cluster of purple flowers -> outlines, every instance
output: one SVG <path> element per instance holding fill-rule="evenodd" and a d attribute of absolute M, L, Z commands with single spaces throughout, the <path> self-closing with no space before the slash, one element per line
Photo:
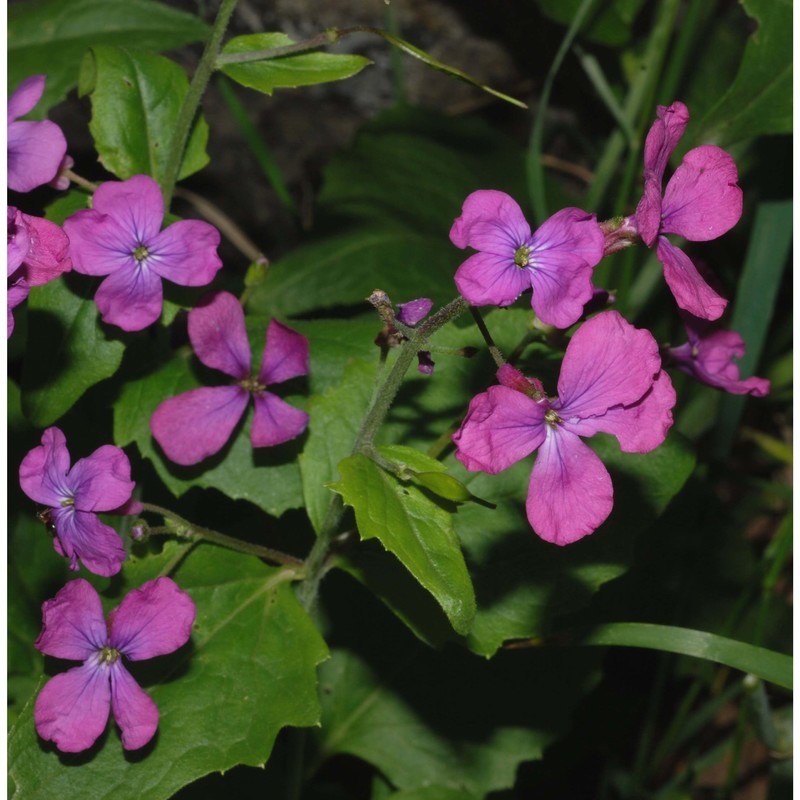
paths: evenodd
<path fill-rule="evenodd" d="M 687 107 L 679 102 L 660 108 L 644 145 L 644 193 L 633 216 L 598 224 L 594 215 L 572 207 L 557 212 L 532 233 L 516 201 L 500 191 L 482 190 L 469 195 L 449 234 L 454 245 L 478 250 L 459 267 L 455 280 L 462 295 L 473 305 L 508 306 L 530 288 L 532 309 L 543 323 L 567 329 L 585 315 L 593 291 L 592 271 L 603 257 L 639 240 L 656 250 L 667 283 L 686 321 L 689 343 L 666 351 L 671 363 L 705 383 L 735 393 L 766 394 L 770 384 L 759 377 L 741 381 L 734 359 L 744 355 L 742 338 L 734 332 L 711 329 L 708 321 L 719 319 L 727 303 L 709 286 L 689 257 L 667 238 L 672 233 L 691 241 L 706 241 L 719 237 L 735 225 L 742 213 L 742 196 L 735 163 L 728 153 L 710 144 L 689 150 L 661 193 L 668 160 L 689 123 Z M 527 500 L 527 516 L 534 531 L 545 540 L 564 546 L 592 533 L 609 515 L 614 500 L 610 476 L 598 458 L 580 439 L 601 432 L 615 435 L 623 451 L 645 453 L 662 444 L 671 425 L 675 394 L 652 335 L 629 324 L 617 312 L 605 311 L 585 322 L 569 340 L 555 397 L 548 397 L 541 383 L 505 364 L 496 374 L 500 384 L 475 397 L 454 439 L 457 457 L 467 469 L 498 473 L 538 449 Z"/>

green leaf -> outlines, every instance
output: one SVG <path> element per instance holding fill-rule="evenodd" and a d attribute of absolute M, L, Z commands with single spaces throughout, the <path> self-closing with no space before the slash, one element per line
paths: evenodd
<path fill-rule="evenodd" d="M 134 46 L 137 50 L 162 51 L 205 39 L 210 28 L 197 17 L 153 0 L 29 0 L 23 3 L 13 3 L 8 9 L 8 86 L 11 91 L 25 78 L 34 74 L 47 74 L 48 78 L 44 95 L 35 112 L 42 115 L 77 84 L 80 61 L 88 48 L 98 45 Z"/>
<path fill-rule="evenodd" d="M 542 636 L 554 626 L 558 617 L 584 607 L 600 586 L 625 572 L 632 562 L 634 541 L 659 515 L 688 478 L 694 465 L 694 456 L 680 437 L 670 436 L 661 447 L 648 454 L 621 453 L 614 438 L 598 435 L 587 441 L 596 450 L 611 473 L 614 490 L 614 508 L 608 520 L 589 537 L 563 548 L 542 541 L 531 529 L 524 510 L 532 464 L 529 458 L 497 476 L 464 473 L 464 481 L 471 491 L 498 504 L 495 511 L 472 503 L 460 507 L 454 522 L 469 562 L 478 601 L 478 611 L 468 638 L 469 648 L 490 657 L 506 640 Z"/>
<path fill-rule="evenodd" d="M 144 377 L 127 382 L 114 406 L 114 440 L 120 447 L 135 442 L 142 456 L 151 461 L 164 484 L 178 497 L 193 487 L 214 488 L 231 498 L 248 500 L 272 515 L 278 516 L 288 509 L 301 507 L 303 503 L 300 473 L 296 458 L 300 448 L 298 440 L 270 448 L 253 448 L 250 441 L 251 406 L 245 413 L 244 423 L 237 426 L 229 443 L 217 454 L 194 466 L 184 467 L 173 464 L 164 455 L 151 435 L 149 421 L 157 406 L 166 399 L 205 384 L 195 375 L 188 354 L 172 358 Z M 207 371 L 211 381 L 216 382 L 215 372 Z M 262 337 L 265 326 L 256 323 Z"/>
<path fill-rule="evenodd" d="M 60 755 L 48 746 L 43 747 L 35 732 L 32 705 L 28 705 L 11 732 L 8 753 L 9 772 L 17 787 L 16 799 L 48 797 L 147 800 L 167 799 L 179 788 L 210 772 L 227 770 L 238 764 L 262 766 L 269 756 L 277 733 L 285 726 L 314 726 L 319 719 L 315 666 L 328 656 L 325 644 L 296 599 L 287 580 L 289 572 L 264 566 L 259 560 L 201 544 L 181 563 L 174 580 L 191 595 L 198 609 L 191 642 L 175 654 L 132 666 L 131 670 L 156 703 L 160 712 L 159 730 L 153 742 L 133 757 L 123 751 L 115 724 L 86 755 Z"/>
<path fill-rule="evenodd" d="M 597 43 L 611 46 L 624 44 L 630 39 L 632 26 L 646 0 L 612 0 L 612 2 L 598 3 L 582 31 L 582 36 Z M 537 4 L 544 15 L 561 24 L 568 26 L 573 19 L 581 3 L 581 0 L 536 0 Z"/>
<path fill-rule="evenodd" d="M 385 472 L 366 456 L 358 453 L 339 463 L 340 481 L 330 487 L 342 496 L 344 502 L 354 508 L 360 536 L 364 540 L 376 538 L 403 563 L 419 582 L 436 598 L 456 631 L 463 634 L 468 631 L 475 613 L 475 598 L 459 543 L 453 531 L 452 514 L 413 485 L 404 485 L 393 476 Z"/>
<path fill-rule="evenodd" d="M 338 478 L 337 465 L 352 452 L 355 438 L 372 396 L 375 377 L 375 367 L 361 361 L 354 361 L 348 366 L 341 384 L 323 395 L 313 397 L 308 405 L 309 423 L 307 444 L 299 458 L 307 514 L 315 531 L 319 533 L 333 496 L 327 484 Z"/>
<path fill-rule="evenodd" d="M 80 96 L 91 95 L 92 117 L 89 127 L 102 165 L 122 180 L 137 174 L 147 174 L 159 182 L 163 179 L 171 141 L 183 99 L 188 90 L 188 80 L 181 66 L 164 57 L 115 47 L 96 46 L 86 55 L 82 63 L 78 87 Z M 182 179 L 202 169 L 209 161 L 205 149 L 208 137 L 208 127 L 201 114 L 192 130 L 178 177 Z"/>
<path fill-rule="evenodd" d="M 419 234 L 398 226 L 371 226 L 321 239 L 299 247 L 271 266 L 265 281 L 252 292 L 248 307 L 260 313 L 278 313 L 290 316 L 316 309 L 328 309 L 338 306 L 364 304 L 370 292 L 378 286 L 399 302 L 417 297 L 422 293 L 443 304 L 455 294 L 453 275 L 463 256 L 446 238 Z"/>
<path fill-rule="evenodd" d="M 224 45 L 219 63 L 223 72 L 229 77 L 242 85 L 271 95 L 276 88 L 292 88 L 330 82 L 347 78 L 356 74 L 372 62 L 367 58 L 356 55 L 345 55 L 317 52 L 288 55 L 243 63 L 225 63 L 225 56 L 271 50 L 294 44 L 293 40 L 284 33 L 264 33 L 234 37 Z"/>
<path fill-rule="evenodd" d="M 583 645 L 640 647 L 681 654 L 712 661 L 749 673 L 788 689 L 792 690 L 792 657 L 787 655 L 710 633 L 672 626 L 637 623 L 614 623 L 598 626 L 579 638 Z"/>
<path fill-rule="evenodd" d="M 448 474 L 446 466 L 439 461 L 411 447 L 400 445 L 386 445 L 379 448 L 380 455 L 398 468 L 400 479 L 410 481 L 432 492 L 438 496 L 454 502 L 464 502 L 470 500 L 473 496 L 462 483 Z"/>
<path fill-rule="evenodd" d="M 597 679 L 600 652 L 586 659 L 575 648 L 503 652 L 489 662 L 454 646 L 437 652 L 417 641 L 362 589 L 334 573 L 323 591 L 322 608 L 329 618 L 328 637 L 332 643 L 332 658 L 320 668 L 320 694 L 323 712 L 321 729 L 312 733 L 318 754 L 312 754 L 310 769 L 335 754 L 346 753 L 371 762 L 398 789 L 409 791 L 433 785 L 463 793 L 460 797 L 488 797 L 493 791 L 512 787 L 520 762 L 541 758 L 546 747 L 569 730 L 571 716 L 580 698 Z"/>
<path fill-rule="evenodd" d="M 124 347 L 122 342 L 109 336 L 111 329 L 100 324 L 98 310 L 90 298 L 80 296 L 79 291 L 86 291 L 89 285 L 82 282 L 79 288 L 72 289 L 78 282 L 62 278 L 32 289 L 28 301 L 28 344 L 23 365 L 22 387 L 24 412 L 32 424 L 39 427 L 51 425 L 72 407 L 87 389 L 115 373 L 122 359 Z"/>
<path fill-rule="evenodd" d="M 759 135 L 792 133 L 792 3 L 788 0 L 740 0 L 744 9 L 757 25 L 746 46 L 739 70 L 734 83 L 692 132 L 692 141 L 699 143 L 714 143 L 725 146 Z"/>

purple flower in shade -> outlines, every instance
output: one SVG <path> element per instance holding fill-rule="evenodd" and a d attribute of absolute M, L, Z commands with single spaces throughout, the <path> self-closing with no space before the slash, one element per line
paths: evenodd
<path fill-rule="evenodd" d="M 593 215 L 576 208 L 564 208 L 548 219 L 532 234 L 519 206 L 511 197 L 501 191 L 479 190 L 469 195 L 464 202 L 461 216 L 456 219 L 450 232 L 450 240 L 459 248 L 471 247 L 479 251 L 467 259 L 456 272 L 455 282 L 463 297 L 473 305 L 510 306 L 527 288 L 532 288 L 532 308 L 542 321 L 559 328 L 567 328 L 578 320 L 585 304 L 592 296 L 591 273 L 603 256 L 605 238 Z"/>
<path fill-rule="evenodd" d="M 107 275 L 94 297 L 104 321 L 128 331 L 140 330 L 158 320 L 162 308 L 162 278 L 184 286 L 201 286 L 211 282 L 222 265 L 216 250 L 220 240 L 218 231 L 211 224 L 194 220 L 178 221 L 161 230 L 164 214 L 163 198 L 157 183 L 149 176 L 139 175 L 122 182 L 111 181 L 101 185 L 93 195 L 93 208 L 78 211 L 65 221 L 64 226 L 70 240 L 74 271 L 95 276 Z"/>
<path fill-rule="evenodd" d="M 616 435 L 623 452 L 648 452 L 662 443 L 672 422 L 671 410 L 676 398 L 670 379 L 662 369 L 657 345 L 650 332 L 634 328 L 615 311 L 604 312 L 584 323 L 571 338 L 563 360 L 556 399 L 545 396 L 540 381 L 527 378 L 507 364 L 496 373 L 500 384 L 473 398 L 464 421 L 453 439 L 457 446 L 456 457 L 470 470 L 496 474 L 538 449 L 531 477 L 526 507 L 530 524 L 541 539 L 564 546 L 592 533 L 608 516 L 613 506 L 613 488 L 609 474 L 596 454 L 580 439 L 601 432 Z"/>
<path fill-rule="evenodd" d="M 733 394 L 750 394 L 757 397 L 764 397 L 770 390 L 770 381 L 756 376 L 740 381 L 739 368 L 734 360 L 743 357 L 745 353 L 745 346 L 742 338 L 736 331 L 718 330 L 711 330 L 708 323 L 689 314 L 682 313 L 688 336 L 688 342 L 680 346 L 667 349 L 667 355 L 670 361 L 682 371 L 703 383 Z"/>
<path fill-rule="evenodd" d="M 689 257 L 667 239 L 666 234 L 672 233 L 692 241 L 708 241 L 723 235 L 737 223 L 742 213 L 742 190 L 737 186 L 738 175 L 735 162 L 728 153 L 715 145 L 705 145 L 689 150 L 670 179 L 662 197 L 663 176 L 670 156 L 684 132 L 689 120 L 689 112 L 684 104 L 676 102 L 668 107 L 658 106 L 656 119 L 647 136 L 644 155 L 644 193 L 636 209 L 635 220 L 640 237 L 648 247 L 656 246 L 657 255 L 663 266 L 665 279 L 680 308 L 704 319 L 718 319 L 728 303 L 706 283 Z"/>
<path fill-rule="evenodd" d="M 189 641 L 196 612 L 193 600 L 168 577 L 161 577 L 129 592 L 120 605 L 104 620 L 100 597 L 92 586 L 83 579 L 69 581 L 54 598 L 43 603 L 43 629 L 34 646 L 48 656 L 84 663 L 50 679 L 38 695 L 34 711 L 36 730 L 43 739 L 52 741 L 63 752 L 79 752 L 90 748 L 105 729 L 111 709 L 122 733 L 122 745 L 127 750 L 138 750 L 151 740 L 158 726 L 159 712 L 154 702 L 141 688 L 125 667 L 122 660 L 139 661 L 171 653 Z"/>
<path fill-rule="evenodd" d="M 238 300 L 228 292 L 217 292 L 188 314 L 188 332 L 195 353 L 202 363 L 237 379 L 232 385 L 197 388 L 162 402 L 151 416 L 150 426 L 154 437 L 170 460 L 181 465 L 196 464 L 220 450 L 228 440 L 246 408 L 251 394 L 256 405 L 250 434 L 253 448 L 277 445 L 299 436 L 307 427 L 308 415 L 265 389 L 269 386 L 309 373 L 308 341 L 304 336 L 273 319 L 269 323 L 260 371 L 256 376 L 251 373 L 251 351 L 245 328 L 244 314 Z"/>
<path fill-rule="evenodd" d="M 14 325 L 12 310 L 26 298 L 31 287 L 45 284 L 71 268 L 68 237 L 59 226 L 45 219 L 29 216 L 12 207 L 7 207 L 7 227 L 8 235 L 7 254 L 8 284 L 7 307 L 7 336 L 11 336 Z"/>
<path fill-rule="evenodd" d="M 135 485 L 130 478 L 130 463 L 124 451 L 112 445 L 101 446 L 86 458 L 78 460 L 70 469 L 70 458 L 64 435 L 60 429 L 50 426 L 42 435 L 42 445 L 31 450 L 22 461 L 19 472 L 21 488 L 28 497 L 47 508 L 43 514 L 54 537 L 54 550 L 70 560 L 70 569 L 77 572 L 79 559 L 89 571 L 102 576 L 114 575 L 119 571 L 126 554 L 120 538 L 113 529 L 100 521 L 96 512 L 111 512 L 128 503 Z"/>
<path fill-rule="evenodd" d="M 19 192 L 27 192 L 56 179 L 66 152 L 66 140 L 59 126 L 49 120 L 37 121 L 17 121 L 19 117 L 29 113 L 39 101 L 44 91 L 46 76 L 36 75 L 28 78 L 21 83 L 7 100 L 7 181 L 9 189 Z"/>

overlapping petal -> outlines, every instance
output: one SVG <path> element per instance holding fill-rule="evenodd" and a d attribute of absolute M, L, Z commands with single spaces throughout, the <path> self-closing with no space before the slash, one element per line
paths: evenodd
<path fill-rule="evenodd" d="M 70 269 L 72 265 L 69 255 L 70 245 L 69 239 L 61 227 L 45 219 L 22 214 L 27 231 L 28 247 L 24 256 L 25 278 L 30 286 L 38 286 L 49 282 Z"/>
<path fill-rule="evenodd" d="M 662 233 L 674 233 L 692 241 L 703 241 L 712 240 L 722 235 L 732 228 L 741 217 L 743 200 L 742 191 L 738 185 L 738 172 L 733 158 L 725 151 L 715 145 L 703 145 L 687 152 L 681 164 L 676 170 L 667 185 L 664 196 L 662 210 L 663 221 L 661 227 Z"/>
<path fill-rule="evenodd" d="M 63 432 L 54 426 L 43 431 L 40 446 L 34 448 L 24 457 L 19 469 L 20 485 L 24 493 L 34 501 L 48 507 L 58 507 L 63 499 L 70 496 L 69 485 L 66 477 L 70 467 L 70 458 Z"/>
<path fill-rule="evenodd" d="M 613 489 L 610 476 L 598 456 L 575 435 L 568 431 L 551 428 L 538 451 L 531 476 L 526 508 L 528 520 L 540 538 L 558 545 L 570 544 L 592 533 L 610 514 L 613 504 Z"/>
<path fill-rule="evenodd" d="M 125 549 L 119 536 L 114 529 L 100 521 L 96 514 L 89 512 L 77 511 L 71 506 L 51 510 L 51 517 L 55 527 L 54 547 L 59 554 L 69 558 L 71 570 L 78 571 L 78 560 L 90 571 L 97 575 L 110 576 L 118 573 L 126 557 Z"/>
<path fill-rule="evenodd" d="M 24 214 L 12 206 L 7 206 L 7 277 L 11 277 L 14 273 L 23 263 L 28 253 L 30 241 L 28 229 Z"/>
<path fill-rule="evenodd" d="M 456 456 L 468 470 L 480 470 L 493 474 L 500 472 L 530 454 L 544 441 L 545 433 L 544 415 L 547 409 L 546 405 L 538 403 L 526 394 L 504 386 L 491 386 L 487 391 L 472 398 L 465 420 L 452 439 L 457 447 Z"/>
<path fill-rule="evenodd" d="M 723 298 L 706 283 L 689 257 L 679 248 L 674 245 L 664 236 L 658 236 L 657 255 L 663 266 L 665 279 L 679 307 L 700 318 L 714 320 L 721 316 L 727 304 L 727 300 Z"/>
<path fill-rule="evenodd" d="M 195 353 L 203 364 L 240 380 L 249 376 L 251 367 L 251 352 L 246 330 L 244 315 L 240 302 L 228 292 L 218 292 L 206 298 L 188 314 L 188 333 Z"/>
<path fill-rule="evenodd" d="M 117 238 L 131 245 L 131 250 L 140 245 L 147 245 L 159 235 L 164 215 L 163 197 L 157 182 L 147 175 L 136 175 L 124 181 L 109 181 L 100 185 L 93 195 L 92 204 L 93 210 L 112 219 L 118 228 Z"/>
<path fill-rule="evenodd" d="M 34 645 L 40 652 L 53 657 L 69 660 L 84 661 L 105 644 L 107 633 L 100 597 L 95 589 L 85 579 L 77 579 L 67 583 L 52 599 L 45 601 L 42 606 L 43 628 Z"/>
<path fill-rule="evenodd" d="M 656 341 L 648 331 L 634 328 L 617 311 L 608 311 L 597 315 L 582 325 L 572 337 L 565 353 L 558 382 L 558 402 L 553 405 L 561 417 L 568 419 L 575 417 L 582 419 L 603 414 L 613 406 L 631 404 L 640 399 L 651 387 L 655 374 L 660 370 L 661 362 Z"/>
<path fill-rule="evenodd" d="M 280 384 L 292 378 L 308 374 L 309 370 L 309 348 L 308 339 L 303 335 L 272 318 L 269 324 L 266 335 L 264 351 L 258 381 L 264 385 Z"/>
<path fill-rule="evenodd" d="M 644 150 L 644 163 L 645 171 L 653 176 L 660 182 L 663 177 L 669 158 L 682 137 L 689 122 L 689 113 L 687 107 L 681 101 L 677 101 L 668 106 L 657 106 L 656 120 L 652 125 L 646 138 Z"/>
<path fill-rule="evenodd" d="M 169 578 L 163 577 L 143 584 L 140 588 L 128 593 L 122 602 L 109 616 L 110 644 L 132 661 L 147 659 L 173 652 L 189 640 L 196 613 L 196 609 L 192 599 Z"/>
<path fill-rule="evenodd" d="M 221 449 L 228 440 L 247 406 L 249 393 L 240 386 L 221 386 L 217 387 L 200 387 L 164 401 L 156 410 L 150 420 L 150 426 L 154 437 L 170 460 L 181 465 L 190 465 L 198 463 Z"/>
<path fill-rule="evenodd" d="M 110 667 L 111 675 L 111 705 L 115 719 L 120 728 L 123 748 L 127 750 L 136 750 L 147 744 L 153 737 L 158 727 L 159 715 L 157 706 L 147 693 L 138 685 L 121 662 L 117 661 Z"/>
<path fill-rule="evenodd" d="M 476 306 L 489 305 L 507 306 L 512 304 L 520 294 L 531 286 L 530 274 L 515 265 L 513 252 L 509 254 L 499 254 L 488 252 L 479 252 L 471 256 L 461 264 L 456 272 L 454 280 L 459 291 L 469 303 Z"/>
<path fill-rule="evenodd" d="M 35 703 L 34 714 L 36 730 L 43 739 L 53 741 L 62 752 L 80 752 L 91 747 L 106 727 L 110 708 L 111 694 L 108 671 L 96 663 L 96 656 L 83 665 L 51 678 L 40 692 Z"/>
<path fill-rule="evenodd" d="M 251 442 L 254 447 L 261 447 L 274 446 L 290 440 L 300 435 L 308 425 L 308 415 L 303 411 L 292 406 L 277 396 L 269 392 L 259 392 L 254 394 L 255 409 L 251 431 Z"/>
<path fill-rule="evenodd" d="M 135 266 L 128 269 L 121 269 L 109 274 L 99 287 L 95 295 L 95 302 L 104 322 L 116 325 L 126 331 L 137 331 L 143 329 L 159 319 L 163 302 L 163 290 L 160 277 L 134 261 Z"/>
<path fill-rule="evenodd" d="M 131 467 L 128 458 L 120 448 L 110 445 L 105 445 L 94 451 L 91 455 L 76 462 L 69 474 L 69 482 L 75 501 L 76 510 L 94 512 L 109 511 L 128 502 L 136 485 L 130 478 Z"/>

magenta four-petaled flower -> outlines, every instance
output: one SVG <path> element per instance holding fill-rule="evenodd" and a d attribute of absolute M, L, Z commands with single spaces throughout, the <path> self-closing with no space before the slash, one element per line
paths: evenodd
<path fill-rule="evenodd" d="M 309 352 L 307 338 L 274 319 L 269 323 L 260 371 L 255 376 L 251 372 L 252 355 L 245 326 L 244 313 L 238 300 L 228 292 L 217 292 L 190 312 L 188 316 L 189 336 L 195 353 L 203 364 L 233 377 L 233 385 L 197 388 L 162 402 L 154 412 L 150 424 L 153 435 L 169 459 L 180 465 L 196 464 L 220 450 L 228 440 L 252 397 L 255 405 L 251 431 L 252 447 L 267 447 L 283 443 L 300 435 L 308 424 L 308 415 L 267 390 L 269 386 L 309 373 Z"/>
<path fill-rule="evenodd" d="M 704 145 L 688 151 L 670 179 L 662 196 L 663 177 L 669 158 L 683 134 L 689 121 L 689 112 L 683 103 L 675 102 L 668 107 L 658 106 L 656 120 L 651 127 L 646 140 L 644 158 L 644 192 L 636 210 L 635 221 L 640 237 L 649 248 L 656 244 L 657 255 L 663 266 L 665 279 L 679 306 L 697 317 L 714 320 L 720 317 L 727 302 L 706 283 L 689 257 L 669 241 L 666 234 L 675 234 L 691 241 L 706 241 L 715 239 L 728 231 L 738 222 L 742 212 L 742 192 L 737 184 L 738 176 L 736 165 L 732 157 L 718 146 Z"/>
<path fill-rule="evenodd" d="M 646 453 L 662 443 L 672 422 L 671 410 L 676 398 L 670 379 L 662 369 L 657 343 L 648 331 L 634 328 L 615 311 L 606 311 L 585 322 L 570 339 L 563 360 L 556 398 L 547 397 L 539 380 L 529 380 L 508 364 L 500 368 L 497 375 L 500 384 L 473 398 L 464 421 L 453 439 L 457 446 L 456 456 L 469 470 L 499 473 L 535 450 L 539 450 L 531 476 L 526 507 L 530 524 L 539 537 L 562 546 L 592 533 L 608 516 L 613 506 L 613 488 L 609 474 L 596 454 L 580 439 L 601 432 L 615 435 L 623 452 Z"/>
<path fill-rule="evenodd" d="M 222 265 L 217 252 L 220 239 L 218 231 L 210 224 L 195 220 L 178 221 L 161 230 L 164 217 L 163 197 L 157 183 L 149 176 L 137 175 L 125 181 L 110 181 L 101 185 L 93 195 L 92 208 L 78 211 L 65 221 L 64 227 L 70 240 L 73 270 L 85 274 L 105 277 L 94 298 L 104 321 L 128 331 L 141 330 L 156 321 L 161 314 L 163 299 L 162 278 L 183 286 L 202 286 L 211 282 Z"/>
<path fill-rule="evenodd" d="M 54 536 L 53 544 L 56 551 L 69 559 L 71 569 L 77 572 L 80 560 L 88 570 L 102 576 L 114 575 L 119 571 L 126 554 L 119 536 L 113 529 L 100 521 L 96 512 L 109 512 L 119 509 L 129 502 L 135 483 L 131 481 L 129 460 L 122 450 L 112 445 L 101 446 L 86 458 L 80 459 L 70 468 L 70 457 L 63 432 L 54 426 L 44 431 L 41 445 L 31 450 L 22 461 L 19 472 L 21 487 L 28 497 L 45 507 L 46 520 Z"/>
<path fill-rule="evenodd" d="M 55 180 L 66 157 L 66 140 L 59 126 L 49 120 L 35 121 L 17 121 L 19 117 L 31 112 L 41 98 L 45 87 L 46 75 L 35 75 L 24 80 L 10 96 L 7 103 L 7 180 L 9 189 L 19 192 L 27 192 Z"/>
<path fill-rule="evenodd" d="M 580 318 L 584 305 L 592 298 L 591 272 L 603 257 L 605 237 L 594 216 L 576 208 L 565 208 L 550 217 L 533 234 L 517 202 L 505 193 L 493 190 L 478 190 L 469 195 L 464 202 L 461 216 L 455 220 L 450 233 L 451 241 L 459 248 L 471 247 L 479 251 L 467 259 L 456 272 L 455 282 L 463 297 L 472 305 L 510 306 L 525 289 L 532 289 L 531 307 L 543 322 L 561 328 L 568 328 Z"/>
<path fill-rule="evenodd" d="M 43 629 L 35 644 L 37 649 L 49 656 L 84 663 L 50 679 L 37 698 L 34 711 L 36 729 L 43 739 L 52 741 L 63 752 L 79 752 L 90 748 L 106 728 L 110 708 L 121 731 L 123 747 L 128 750 L 140 749 L 151 740 L 158 726 L 159 712 L 153 700 L 141 688 L 123 664 L 123 657 L 134 662 L 172 653 L 189 640 L 196 612 L 192 599 L 169 578 L 161 577 L 131 591 L 105 622 L 100 598 L 96 590 L 84 579 L 69 581 L 54 598 L 43 603 Z"/>
<path fill-rule="evenodd" d="M 740 379 L 739 367 L 734 360 L 743 357 L 745 353 L 745 346 L 741 335 L 735 331 L 713 329 L 707 321 L 695 317 L 684 312 L 682 315 L 689 339 L 685 344 L 666 350 L 669 361 L 685 373 L 705 384 L 733 394 L 748 394 L 758 397 L 764 397 L 770 390 L 769 380 L 754 376 L 746 379 Z"/>

